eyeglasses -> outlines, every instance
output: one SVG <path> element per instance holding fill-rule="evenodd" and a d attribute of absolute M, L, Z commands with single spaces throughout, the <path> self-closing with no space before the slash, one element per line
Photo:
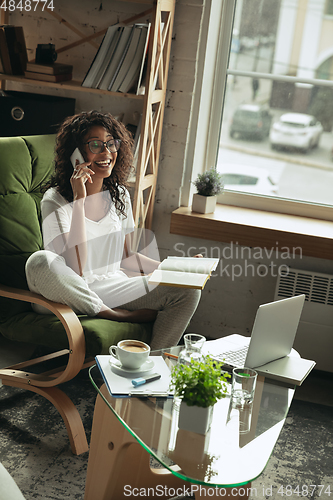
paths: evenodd
<path fill-rule="evenodd" d="M 106 142 L 104 142 L 100 140 L 95 140 L 89 141 L 83 144 L 88 144 L 88 146 L 90 150 L 93 154 L 98 154 L 102 152 L 103 152 L 105 146 L 109 152 L 112 153 L 116 153 L 119 149 L 121 144 L 121 140 L 119 139 L 111 139 Z"/>

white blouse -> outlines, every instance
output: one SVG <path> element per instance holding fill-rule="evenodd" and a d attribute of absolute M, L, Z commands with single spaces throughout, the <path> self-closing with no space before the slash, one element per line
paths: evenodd
<path fill-rule="evenodd" d="M 97 280 L 101 280 L 115 276 L 127 276 L 120 269 L 120 265 L 123 255 L 125 235 L 134 231 L 134 223 L 130 198 L 128 191 L 126 189 L 124 198 L 126 217 L 116 211 L 114 203 L 110 202 L 110 208 L 106 215 L 98 221 L 89 220 L 86 216 L 85 220 L 87 243 L 87 260 L 83 270 L 83 277 L 87 283 L 91 283 Z M 71 223 L 73 208 L 73 202 L 69 204 L 62 195 L 60 195 L 56 188 L 50 188 L 44 195 L 41 203 L 43 242 L 44 240 L 44 248 L 56 253 L 53 242 L 57 236 L 69 232 Z M 97 197 L 106 196 L 110 197 L 109 192 L 102 192 L 91 196 Z M 101 201 L 96 199 L 96 202 Z"/>

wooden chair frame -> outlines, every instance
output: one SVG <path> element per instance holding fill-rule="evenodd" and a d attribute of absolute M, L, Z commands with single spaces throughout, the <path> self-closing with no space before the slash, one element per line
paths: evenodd
<path fill-rule="evenodd" d="M 76 314 L 68 306 L 50 301 L 35 293 L 28 291 L 0 285 L 0 296 L 8 298 L 42 305 L 54 313 L 60 320 L 66 332 L 68 338 L 69 348 L 41 357 L 0 369 L 0 378 L 3 385 L 22 388 L 40 394 L 49 400 L 57 409 L 65 422 L 72 451 L 76 456 L 89 450 L 85 432 L 81 418 L 75 406 L 68 396 L 56 386 L 70 380 L 78 374 L 80 370 L 94 363 L 92 359 L 85 361 L 86 352 L 84 332 L 81 324 Z M 64 368 L 45 372 L 38 374 L 28 371 L 28 368 L 49 360 L 66 355 L 69 355 L 67 364 Z"/>

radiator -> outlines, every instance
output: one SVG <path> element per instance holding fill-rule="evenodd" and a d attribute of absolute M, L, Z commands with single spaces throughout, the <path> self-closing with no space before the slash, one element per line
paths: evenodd
<path fill-rule="evenodd" d="M 290 269 L 287 275 L 278 277 L 274 300 L 277 300 L 301 294 L 305 294 L 306 298 L 294 344 L 294 348 L 299 352 L 302 357 L 316 361 L 316 369 L 326 371 L 333 372 L 333 275 L 293 269 Z"/>

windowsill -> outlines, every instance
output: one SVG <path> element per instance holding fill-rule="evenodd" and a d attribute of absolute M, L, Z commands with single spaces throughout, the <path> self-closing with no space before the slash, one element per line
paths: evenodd
<path fill-rule="evenodd" d="M 290 249 L 301 248 L 301 255 L 333 260 L 333 222 L 304 217 L 218 204 L 214 213 L 210 214 L 201 214 L 191 211 L 191 207 L 180 207 L 171 214 L 170 233 L 175 234 L 227 243 L 232 243 L 251 247 L 274 248 L 282 252 Z"/>

